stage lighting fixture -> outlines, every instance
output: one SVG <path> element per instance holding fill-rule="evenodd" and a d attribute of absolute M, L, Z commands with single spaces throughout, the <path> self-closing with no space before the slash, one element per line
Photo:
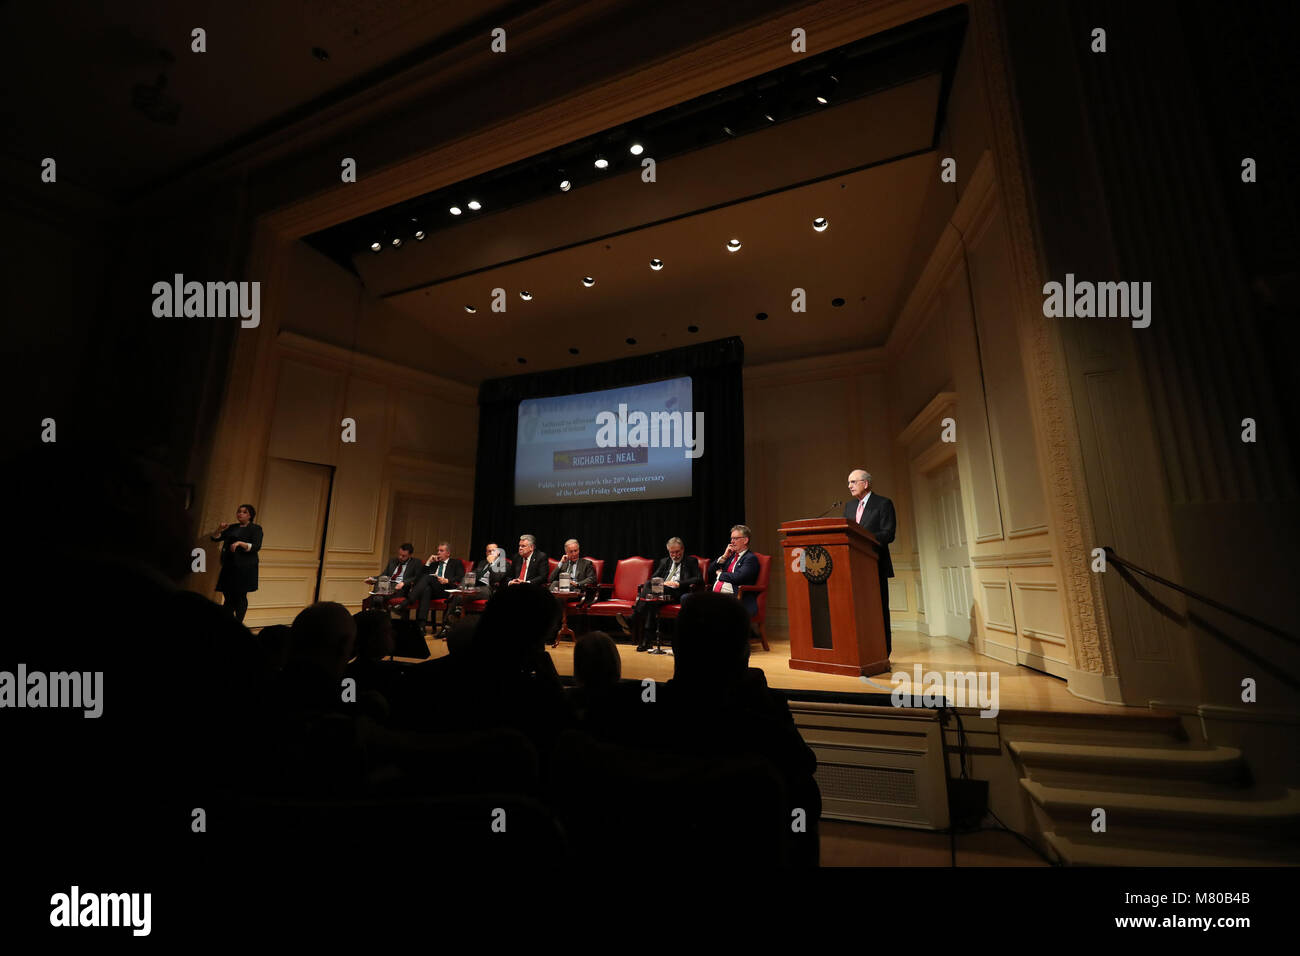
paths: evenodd
<path fill-rule="evenodd" d="M 831 99 L 833 98 L 838 85 L 838 79 L 834 75 L 830 75 L 819 85 L 816 100 L 820 105 L 828 105 Z"/>

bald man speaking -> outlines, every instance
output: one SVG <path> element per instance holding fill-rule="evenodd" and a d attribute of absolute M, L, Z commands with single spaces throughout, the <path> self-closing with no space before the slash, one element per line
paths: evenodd
<path fill-rule="evenodd" d="M 888 579 L 895 576 L 888 546 L 895 538 L 896 526 L 895 510 L 891 500 L 872 492 L 872 477 L 867 471 L 859 469 L 851 472 L 848 478 L 848 489 L 853 498 L 845 504 L 844 517 L 856 523 L 874 536 L 879 544 L 878 553 L 879 583 L 886 641 L 887 654 L 892 653 L 892 641 L 889 604 Z"/>

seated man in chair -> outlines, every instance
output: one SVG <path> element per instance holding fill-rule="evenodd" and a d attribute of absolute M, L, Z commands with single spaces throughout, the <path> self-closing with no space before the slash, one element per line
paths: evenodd
<path fill-rule="evenodd" d="M 739 592 L 742 585 L 752 585 L 757 582 L 760 570 L 758 559 L 749 549 L 749 542 L 752 531 L 745 525 L 739 524 L 732 527 L 730 534 L 730 541 L 725 551 L 711 566 L 712 584 L 710 590 L 715 593 L 738 595 L 751 620 L 757 612 L 757 596 L 752 592 Z"/>
<path fill-rule="evenodd" d="M 652 578 L 662 578 L 665 594 L 680 602 L 682 598 L 703 584 L 698 561 L 693 558 L 686 558 L 684 551 L 684 543 L 680 537 L 672 537 L 667 542 L 667 556 L 661 560 L 653 572 Z M 633 634 L 640 634 L 637 651 L 647 651 L 655 641 L 657 635 L 659 603 L 638 599 L 632 613 Z M 640 587 L 642 596 L 648 593 L 654 584 L 650 581 Z"/>

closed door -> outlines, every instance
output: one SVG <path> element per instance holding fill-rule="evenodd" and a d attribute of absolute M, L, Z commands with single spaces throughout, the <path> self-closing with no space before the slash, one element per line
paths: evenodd
<path fill-rule="evenodd" d="M 964 641 L 970 637 L 972 604 L 970 564 L 957 467 L 954 460 L 934 471 L 928 479 L 936 548 L 936 562 L 942 589 L 942 607 L 933 609 L 942 613 L 944 634 Z"/>
<path fill-rule="evenodd" d="M 325 525 L 333 471 L 330 466 L 272 457 L 268 458 L 262 497 L 256 518 L 263 528 L 264 536 L 259 563 L 259 591 L 251 595 L 247 622 L 249 626 L 291 622 L 298 612 L 315 601 L 318 593 Z"/>

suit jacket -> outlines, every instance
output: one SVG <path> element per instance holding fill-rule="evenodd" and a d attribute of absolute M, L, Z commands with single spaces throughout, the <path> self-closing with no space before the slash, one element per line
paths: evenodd
<path fill-rule="evenodd" d="M 894 577 L 894 572 L 888 546 L 895 538 L 896 528 L 895 510 L 891 500 L 872 491 L 867 500 L 860 526 L 875 536 L 879 544 L 878 553 L 879 572 L 881 577 Z M 844 517 L 851 522 L 856 520 L 856 514 L 859 502 L 857 498 L 852 498 L 845 506 Z"/>
<path fill-rule="evenodd" d="M 413 555 L 405 564 L 405 570 L 403 574 L 404 585 L 401 591 L 406 592 L 418 582 L 424 573 L 423 561 Z M 377 577 L 385 575 L 391 578 L 395 575 L 398 568 L 402 563 L 398 557 L 393 557 Z"/>
<path fill-rule="evenodd" d="M 689 555 L 683 555 L 679 570 L 679 579 L 681 586 L 679 593 L 688 593 L 698 585 L 702 585 L 703 581 L 698 562 L 695 558 Z M 667 578 L 672 566 L 672 558 L 666 556 L 657 565 L 651 577 Z"/>
<path fill-rule="evenodd" d="M 534 550 L 531 556 L 527 578 L 527 582 L 542 585 L 546 583 L 550 569 L 547 555 L 539 550 Z M 507 580 L 517 579 L 523 563 L 525 559 L 516 555 L 510 566 L 510 571 Z"/>
<path fill-rule="evenodd" d="M 595 567 L 591 560 L 585 557 L 580 557 L 572 569 L 569 569 L 567 557 L 561 560 L 550 574 L 549 583 L 554 584 L 558 582 L 559 573 L 567 569 L 571 575 L 574 587 L 581 588 L 594 587 L 597 583 Z"/>
<path fill-rule="evenodd" d="M 509 565 L 503 551 L 498 553 L 496 558 L 490 565 L 486 558 L 475 564 L 474 573 L 476 583 L 482 586 L 484 574 L 489 575 L 489 584 L 493 584 L 500 580 L 508 571 Z"/>
<path fill-rule="evenodd" d="M 443 576 L 448 579 L 450 587 L 458 586 L 464 575 L 464 568 L 462 562 L 453 556 L 447 559 L 447 566 Z M 424 566 L 424 573 L 430 576 L 435 575 L 441 562 L 436 560 L 430 564 Z"/>
<path fill-rule="evenodd" d="M 759 562 L 752 550 L 746 550 L 737 562 L 733 571 L 726 571 L 731 559 L 725 561 L 721 559 L 715 560 L 711 568 L 710 591 L 718 581 L 728 582 L 732 584 L 736 594 L 740 599 L 751 617 L 757 612 L 757 597 L 752 591 L 743 594 L 739 591 L 740 585 L 752 585 L 757 583 L 759 572 Z"/>

